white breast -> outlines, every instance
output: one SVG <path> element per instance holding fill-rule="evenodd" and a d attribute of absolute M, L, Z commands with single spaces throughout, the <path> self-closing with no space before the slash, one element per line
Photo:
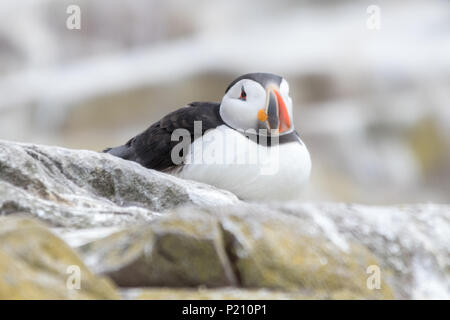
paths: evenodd
<path fill-rule="evenodd" d="M 254 142 L 235 130 L 223 125 L 207 133 L 194 141 L 184 159 L 184 165 L 170 173 L 182 178 L 203 182 L 232 192 L 242 199 L 249 200 L 289 200 L 298 198 L 302 188 L 310 177 L 311 163 L 309 152 L 303 143 L 293 142 L 281 144 L 277 146 L 266 147 Z"/>

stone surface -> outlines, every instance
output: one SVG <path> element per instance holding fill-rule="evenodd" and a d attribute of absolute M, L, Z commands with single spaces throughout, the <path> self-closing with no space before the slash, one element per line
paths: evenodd
<path fill-rule="evenodd" d="M 119 296 L 110 280 L 96 276 L 89 271 L 79 257 L 62 241 L 50 232 L 48 228 L 41 224 L 26 218 L 12 217 L 0 217 L 0 299 L 117 299 Z M 80 287 L 76 290 L 76 280 L 71 281 L 71 275 L 75 274 L 71 266 L 79 267 L 80 275 Z"/>
<path fill-rule="evenodd" d="M 380 290 L 369 290 L 366 285 L 367 276 L 366 271 L 368 265 L 380 264 L 377 257 L 371 254 L 367 248 L 356 243 L 350 243 L 344 248 L 335 243 L 323 233 L 308 231 L 296 217 L 253 205 L 242 205 L 238 207 L 215 208 L 210 210 L 191 208 L 178 209 L 145 226 L 120 231 L 101 240 L 94 241 L 79 248 L 87 264 L 95 271 L 101 274 L 110 276 L 120 286 L 134 286 L 138 284 L 150 286 L 204 286 L 211 287 L 232 285 L 247 288 L 266 288 L 288 291 L 295 291 L 304 296 L 331 298 L 394 298 L 391 286 L 382 277 Z"/>
<path fill-rule="evenodd" d="M 0 214 L 8 214 L 20 211 L 43 220 L 56 227 L 82 228 L 130 224 L 150 220 L 158 213 L 182 204 L 211 205 L 229 204 L 238 201 L 236 197 L 230 193 L 202 184 L 183 180 L 152 170 L 148 170 L 137 164 L 108 155 L 91 151 L 77 150 L 0 141 Z"/>
<path fill-rule="evenodd" d="M 158 280 L 147 284 L 154 286 L 173 286 L 200 285 L 212 287 L 216 285 L 213 281 L 197 281 L 205 278 L 205 267 L 222 265 L 222 269 L 229 269 L 229 263 L 240 288 L 268 288 L 285 291 L 294 291 L 304 295 L 337 299 L 344 298 L 397 298 L 401 299 L 422 298 L 448 298 L 450 281 L 449 226 L 450 207 L 445 205 L 421 205 L 378 207 L 360 205 L 289 203 L 267 205 L 245 204 L 207 209 L 189 208 L 177 208 L 154 222 L 136 229 L 126 229 L 79 248 L 87 263 L 99 273 L 110 275 L 121 285 L 129 285 L 126 281 L 131 265 L 133 269 L 145 268 L 148 272 L 140 272 L 144 277 L 137 282 L 148 281 L 155 269 L 162 269 L 167 272 L 162 275 L 158 273 Z M 210 241 L 209 232 L 193 233 L 201 227 L 206 227 L 219 224 L 216 243 L 225 247 L 215 247 L 216 254 L 210 255 L 197 251 L 197 242 L 187 240 L 179 234 L 195 234 L 200 243 Z M 161 245 L 155 246 L 155 233 L 177 240 L 166 242 L 165 250 L 175 255 L 152 260 Z M 367 285 L 369 278 L 374 274 L 374 270 L 380 270 L 380 289 L 370 290 Z M 129 251 L 139 243 L 140 249 L 132 259 L 124 259 Z M 168 260 L 179 266 L 176 271 L 166 268 Z M 198 264 L 195 269 L 188 263 L 180 263 L 184 261 L 196 260 Z M 224 251 L 228 259 L 220 258 Z"/>
<path fill-rule="evenodd" d="M 389 206 L 371 206 L 330 203 L 325 204 L 304 204 L 300 205 L 290 204 L 275 206 L 278 211 L 297 217 L 302 225 L 324 234 L 335 243 L 344 248 L 350 243 L 357 243 L 365 247 L 379 259 L 382 276 L 388 276 L 396 292 L 396 297 L 419 299 L 435 298 L 450 299 L 450 205 L 424 204 Z"/>
<path fill-rule="evenodd" d="M 179 216 L 170 215 L 170 218 L 162 218 L 148 225 L 123 230 L 103 239 L 86 244 L 79 249 L 83 254 L 85 260 L 95 272 L 110 276 L 119 286 L 168 286 L 185 287 L 204 285 L 213 287 L 237 285 L 237 281 L 226 253 L 224 240 L 220 226 L 216 218 L 192 213 L 187 215 Z"/>

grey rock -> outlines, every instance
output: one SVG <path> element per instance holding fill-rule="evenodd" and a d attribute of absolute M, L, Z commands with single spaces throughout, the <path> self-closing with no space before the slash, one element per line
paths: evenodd
<path fill-rule="evenodd" d="M 147 225 L 125 229 L 103 239 L 94 241 L 79 248 L 85 260 L 94 272 L 108 276 L 114 280 L 117 284 L 123 287 L 154 286 L 178 287 L 207 286 L 211 287 L 230 286 L 237 286 L 237 281 L 230 262 L 226 253 L 226 247 L 219 222 L 213 217 L 200 213 L 186 212 L 182 215 L 170 214 Z"/>
<path fill-rule="evenodd" d="M 283 204 L 265 204 L 243 203 L 236 205 L 202 209 L 193 207 L 178 208 L 148 224 L 135 228 L 125 228 L 100 240 L 95 240 L 78 248 L 87 265 L 99 274 L 109 276 L 120 286 L 183 287 L 204 286 L 208 287 L 229 286 L 247 288 L 265 288 L 290 292 L 309 298 L 354 299 L 368 298 L 375 299 L 449 298 L 450 294 L 449 245 L 448 241 L 450 205 L 417 205 L 382 207 L 330 203 L 314 204 L 292 202 Z M 379 270 L 380 287 L 367 285 L 375 269 Z"/>
<path fill-rule="evenodd" d="M 292 204 L 287 204 L 272 206 L 272 208 L 296 217 L 304 228 L 310 232 L 323 234 L 334 243 L 344 250 L 348 250 L 352 243 L 357 243 L 365 247 L 378 259 L 381 276 L 387 279 L 396 292 L 395 297 L 406 299 L 424 299 L 435 298 L 446 299 L 450 298 L 450 206 L 435 204 L 416 204 L 389 206 L 370 206 L 354 204 L 333 203 L 311 204 Z"/>
<path fill-rule="evenodd" d="M 200 183 L 184 180 L 159 172 L 147 169 L 135 163 L 116 158 L 107 154 L 83 150 L 71 150 L 63 148 L 0 141 L 0 214 L 6 215 L 21 211 L 46 222 L 55 227 L 86 228 L 91 227 L 124 225 L 151 220 L 159 213 L 180 205 L 193 204 L 200 206 L 222 205 L 239 202 L 233 194 Z"/>

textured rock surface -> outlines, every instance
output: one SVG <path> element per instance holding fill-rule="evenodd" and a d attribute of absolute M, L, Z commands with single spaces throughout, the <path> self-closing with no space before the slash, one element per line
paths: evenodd
<path fill-rule="evenodd" d="M 177 286 L 175 287 L 205 285 L 214 287 L 238 285 L 227 256 L 221 228 L 217 219 L 201 214 L 189 213 L 185 215 L 170 215 L 170 218 L 163 218 L 148 225 L 124 230 L 103 239 L 84 245 L 79 250 L 84 253 L 85 260 L 95 272 L 101 273 L 109 276 L 120 286 Z"/>
<path fill-rule="evenodd" d="M 230 193 L 202 184 L 183 180 L 151 170 L 146 169 L 137 164 L 100 153 L 82 150 L 71 150 L 62 148 L 5 142 L 0 140 L 0 214 L 8 214 L 20 211 L 44 220 L 54 226 L 76 228 L 81 228 L 127 224 L 151 220 L 157 213 L 182 204 L 211 205 L 226 204 L 236 202 L 237 198 Z"/>
<path fill-rule="evenodd" d="M 368 290 L 366 284 L 367 275 L 366 270 L 367 266 L 381 263 L 366 248 L 355 243 L 351 243 L 344 249 L 326 237 L 325 233 L 308 231 L 303 225 L 300 219 L 275 211 L 251 205 L 237 208 L 217 208 L 211 211 L 188 208 L 175 211 L 144 227 L 122 231 L 105 238 L 83 246 L 79 249 L 88 264 L 93 270 L 112 277 L 119 286 L 135 286 L 139 283 L 154 286 L 196 286 L 203 285 L 211 287 L 235 285 L 246 288 L 268 288 L 295 292 L 299 295 L 314 297 L 339 298 L 393 298 L 392 288 L 383 280 L 381 290 Z M 226 270 L 231 270 L 233 276 L 227 276 Z M 218 282 L 217 275 L 223 280 Z"/>
<path fill-rule="evenodd" d="M 62 241 L 54 235 L 44 226 L 30 219 L 15 217 L 0 217 L 0 299 L 117 299 L 119 296 L 111 282 L 106 279 L 94 276 L 86 267 L 77 255 Z M 70 266 L 76 266 L 80 272 L 80 289 L 68 286 L 72 272 Z"/>
<path fill-rule="evenodd" d="M 291 203 L 282 205 L 267 205 L 245 204 L 207 209 L 185 208 L 173 210 L 150 224 L 132 229 L 128 228 L 104 238 L 79 247 L 86 263 L 99 273 L 111 276 L 119 285 L 126 286 L 141 282 L 153 286 L 204 286 L 214 287 L 218 285 L 211 274 L 229 274 L 224 270 L 232 270 L 235 275 L 226 279 L 236 279 L 238 286 L 246 288 L 268 288 L 287 291 L 310 297 L 339 298 L 449 298 L 450 271 L 449 238 L 449 206 L 439 205 L 424 205 L 389 207 L 379 207 L 337 204 L 307 204 Z M 370 290 L 366 284 L 373 271 L 373 265 L 380 270 L 380 289 Z M 209 242 L 208 250 L 197 250 Z M 130 274 L 141 279 L 133 278 L 130 283 Z M 231 285 L 233 281 L 220 283 Z"/>
<path fill-rule="evenodd" d="M 177 179 L 101 153 L 4 142 L 0 142 L 0 214 L 7 217 L 0 218 L 0 298 L 116 298 L 121 291 L 124 298 L 181 298 L 192 299 L 227 298 L 340 299 L 344 298 L 399 299 L 422 298 L 450 298 L 450 206 L 429 204 L 381 207 L 330 203 L 243 203 L 230 193 L 197 183 Z M 67 265 L 79 265 L 84 276 L 80 291 L 67 290 Z M 380 269 L 380 289 L 369 289 L 367 285 L 375 267 Z M 34 220 L 46 221 L 53 232 Z M 119 290 L 106 280 L 103 276 L 113 281 Z"/>
<path fill-rule="evenodd" d="M 421 299 L 433 297 L 450 298 L 450 205 L 425 204 L 394 206 L 374 206 L 352 205 L 332 203 L 328 204 L 306 204 L 300 205 L 288 204 L 276 207 L 281 212 L 292 215 L 301 220 L 301 225 L 318 230 L 315 232 L 322 232 L 335 243 L 345 249 L 349 243 L 357 243 L 364 246 L 373 254 L 379 258 L 381 272 L 390 277 L 390 282 L 397 292 L 396 297 Z M 390 269 L 394 274 L 386 274 Z"/>

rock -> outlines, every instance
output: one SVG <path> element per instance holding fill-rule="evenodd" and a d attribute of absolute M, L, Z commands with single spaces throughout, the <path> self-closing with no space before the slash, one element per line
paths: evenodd
<path fill-rule="evenodd" d="M 40 219 L 56 227 L 85 228 L 91 227 L 124 225 L 151 220 L 158 213 L 183 204 L 210 205 L 230 204 L 238 201 L 236 197 L 230 193 L 203 184 L 181 180 L 169 175 L 145 168 L 135 163 L 117 158 L 106 154 L 82 150 L 71 150 L 62 148 L 0 141 L 0 214 L 10 214 L 19 211 Z"/>
<path fill-rule="evenodd" d="M 92 242 L 81 247 L 80 251 L 84 253 L 84 259 L 95 272 L 111 277 L 120 286 L 132 287 L 141 286 L 167 286 L 186 287 L 203 285 L 212 287 L 237 285 L 237 281 L 226 253 L 223 235 L 217 219 L 203 214 L 190 213 L 186 215 L 170 215 L 170 218 L 162 218 L 148 225 L 127 229 L 100 240 Z"/>
<path fill-rule="evenodd" d="M 356 242 L 343 246 L 330 240 L 325 233 L 314 232 L 314 225 L 305 227 L 300 219 L 262 208 L 248 208 L 245 212 L 238 208 L 232 208 L 229 215 L 221 219 L 229 247 L 231 258 L 235 263 L 235 269 L 241 281 L 241 285 L 248 288 L 259 287 L 287 290 L 299 290 L 310 293 L 310 296 L 325 296 L 329 298 L 393 298 L 392 290 L 389 284 L 382 278 L 381 290 L 369 290 L 366 285 L 367 276 L 366 270 L 369 265 L 380 265 L 377 257 L 371 254 L 369 250 Z"/>
<path fill-rule="evenodd" d="M 379 259 L 379 265 L 382 275 L 389 277 L 389 281 L 394 289 L 396 298 L 411 299 L 424 299 L 435 298 L 446 299 L 450 298 L 450 234 L 450 205 L 423 204 L 394 206 L 372 206 L 325 203 L 323 204 L 305 204 L 299 205 L 287 204 L 275 207 L 276 209 L 300 219 L 300 223 L 316 229 L 341 246 L 345 246 L 349 242 L 357 243 L 365 247 Z"/>
<path fill-rule="evenodd" d="M 43 225 L 29 219 L 16 217 L 0 217 L 0 299 L 115 299 L 119 297 L 113 285 L 109 280 L 95 276 L 89 271 L 77 255 L 62 241 L 54 235 Z M 70 267 L 80 268 L 80 287 L 76 290 L 76 279 L 72 284 L 70 276 L 76 273 Z M 68 287 L 68 283 L 74 285 Z"/>
<path fill-rule="evenodd" d="M 302 297 L 339 299 L 344 298 L 359 299 L 363 298 L 378 299 L 449 298 L 449 221 L 450 207 L 445 205 L 420 205 L 383 207 L 337 204 L 242 204 L 204 209 L 192 207 L 174 209 L 150 223 L 136 228 L 125 228 L 114 234 L 79 247 L 79 252 L 94 271 L 111 277 L 119 286 L 142 285 L 156 287 L 175 287 L 198 286 L 214 287 L 223 285 L 249 289 L 262 288 L 292 293 Z M 218 283 L 212 275 L 219 274 L 225 281 Z"/>
<path fill-rule="evenodd" d="M 100 274 L 109 276 L 120 286 L 204 286 L 211 287 L 232 285 L 247 288 L 268 288 L 286 291 L 292 291 L 299 295 L 311 297 L 342 298 L 393 298 L 391 286 L 383 278 L 381 290 L 369 290 L 366 285 L 367 276 L 366 272 L 367 266 L 380 263 L 365 247 L 355 242 L 343 248 L 326 238 L 325 234 L 308 232 L 299 219 L 282 213 L 248 205 L 234 208 L 218 208 L 207 210 L 193 208 L 179 209 L 145 226 L 125 230 L 78 248 L 89 267 Z"/>

